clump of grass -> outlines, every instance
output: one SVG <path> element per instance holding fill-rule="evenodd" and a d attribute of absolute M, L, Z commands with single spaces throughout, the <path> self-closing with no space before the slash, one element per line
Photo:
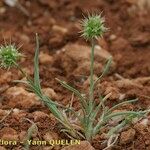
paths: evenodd
<path fill-rule="evenodd" d="M 22 82 L 26 84 L 40 99 L 49 109 L 55 117 L 62 125 L 62 131 L 67 134 L 71 138 L 76 138 L 85 139 L 91 141 L 97 134 L 101 133 L 101 130 L 107 126 L 111 120 L 117 117 L 122 117 L 121 122 L 114 127 L 110 128 L 107 134 L 108 138 L 115 135 L 119 131 L 125 126 L 131 123 L 134 118 L 140 118 L 146 115 L 150 110 L 140 111 L 128 111 L 114 112 L 114 110 L 118 108 L 122 105 L 127 103 L 131 103 L 137 101 L 137 99 L 122 102 L 110 108 L 109 108 L 104 104 L 110 97 L 111 93 L 103 97 L 101 95 L 99 98 L 99 104 L 96 104 L 94 98 L 94 90 L 96 86 L 103 77 L 109 70 L 112 61 L 112 57 L 109 58 L 104 68 L 102 73 L 95 82 L 93 78 L 94 72 L 94 57 L 95 43 L 96 39 L 103 36 L 103 33 L 107 31 L 107 29 L 104 25 L 104 19 L 99 15 L 91 15 L 84 19 L 82 22 L 83 29 L 82 34 L 85 39 L 91 41 L 91 55 L 90 78 L 90 82 L 89 93 L 87 96 L 65 82 L 58 79 L 56 79 L 63 87 L 67 89 L 71 92 L 76 96 L 77 96 L 80 103 L 81 108 L 82 112 L 77 111 L 76 112 L 72 106 L 64 106 L 55 102 L 45 95 L 43 93 L 41 87 L 39 73 L 39 63 L 38 59 L 39 53 L 39 41 L 37 33 L 36 36 L 36 47 L 34 61 L 34 80 L 26 74 L 17 63 L 17 59 L 14 59 L 13 53 L 15 48 L 9 45 L 11 55 L 12 63 L 7 63 L 7 68 L 12 67 L 12 65 L 16 66 L 22 73 L 27 79 L 27 81 L 16 81 L 18 82 Z M 2 65 L 6 58 L 2 56 L 0 57 L 1 65 Z M 6 47 L 2 47 L 0 51 L 5 51 Z M 9 62 L 11 59 L 8 59 Z"/>

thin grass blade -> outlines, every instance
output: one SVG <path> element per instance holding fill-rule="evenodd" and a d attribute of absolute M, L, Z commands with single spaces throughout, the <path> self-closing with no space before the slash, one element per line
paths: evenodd
<path fill-rule="evenodd" d="M 40 77 L 39 76 L 39 58 L 38 60 L 39 52 L 39 41 L 38 34 L 36 34 L 36 46 L 34 60 L 34 83 L 38 88 L 41 93 Z"/>
<path fill-rule="evenodd" d="M 117 108 L 123 105 L 128 103 L 132 103 L 138 101 L 138 99 L 133 99 L 135 100 L 130 100 L 122 102 L 114 106 L 108 110 L 106 114 L 109 114 L 110 113 Z"/>
<path fill-rule="evenodd" d="M 57 81 L 64 87 L 72 92 L 78 97 L 83 108 L 86 108 L 87 104 L 84 98 L 79 91 L 69 85 L 63 81 L 60 80 L 56 78 Z"/>

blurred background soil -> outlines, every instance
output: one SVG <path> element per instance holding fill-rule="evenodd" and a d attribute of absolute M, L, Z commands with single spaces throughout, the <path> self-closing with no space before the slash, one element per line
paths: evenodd
<path fill-rule="evenodd" d="M 89 13 L 93 12 L 100 13 L 105 17 L 106 25 L 109 29 L 102 39 L 98 39 L 95 54 L 95 78 L 102 73 L 102 69 L 108 58 L 112 55 L 113 61 L 109 73 L 98 86 L 97 91 L 103 95 L 105 95 L 111 92 L 112 94 L 108 102 L 109 107 L 117 103 L 126 99 L 140 98 L 135 105 L 130 104 L 122 107 L 117 111 L 126 110 L 141 110 L 149 108 L 150 104 L 150 0 L 96 0 L 95 1 L 85 0 L 22 0 L 18 1 L 26 11 L 22 11 L 17 7 L 9 7 L 3 0 L 0 1 L 0 44 L 9 43 L 16 43 L 16 45 L 21 46 L 20 50 L 25 56 L 20 63 L 27 72 L 32 76 L 33 74 L 33 61 L 35 45 L 35 33 L 38 33 L 40 38 L 40 53 L 39 57 L 40 63 L 40 75 L 43 91 L 54 100 L 66 105 L 72 99 L 72 93 L 61 87 L 55 79 L 56 77 L 64 80 L 82 91 L 87 92 L 89 84 L 90 44 L 80 37 L 79 31 L 81 30 L 80 24 L 80 20 Z M 15 68 L 7 71 L 0 68 L 0 139 L 5 139 L 22 141 L 26 138 L 27 132 L 31 125 L 31 120 L 36 123 L 39 131 L 34 134 L 32 138 L 41 140 L 66 138 L 64 134 L 59 132 L 59 127 L 55 118 L 51 115 L 49 111 L 38 99 L 33 93 L 27 91 L 24 85 L 11 82 L 14 80 L 23 79 L 22 76 Z M 133 125 L 121 132 L 118 140 L 112 149 L 121 150 L 150 150 L 150 121 L 149 115 L 144 121 Z M 102 135 L 98 135 L 94 140 L 92 145 L 95 149 L 100 150 L 104 148 L 105 144 L 101 144 L 104 140 Z M 53 147 L 41 147 L 31 146 L 31 150 L 60 150 L 64 147 L 59 146 Z M 23 149 L 23 145 L 19 144 L 16 146 L 1 146 L 0 150 L 10 149 L 17 150 Z M 84 142 L 81 147 L 73 149 L 92 150 L 91 144 Z M 79 105 L 75 96 L 73 102 L 73 106 L 79 110 Z"/>

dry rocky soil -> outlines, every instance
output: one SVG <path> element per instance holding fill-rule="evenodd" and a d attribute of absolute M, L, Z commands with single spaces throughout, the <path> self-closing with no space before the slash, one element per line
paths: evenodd
<path fill-rule="evenodd" d="M 62 87 L 55 79 L 56 77 L 65 80 L 71 85 L 82 91 L 87 91 L 89 84 L 90 44 L 80 37 L 79 33 L 80 29 L 79 21 L 83 18 L 83 14 L 87 15 L 87 11 L 92 12 L 99 12 L 103 11 L 102 15 L 106 18 L 106 26 L 109 27 L 109 32 L 105 34 L 102 39 L 98 39 L 95 54 L 95 77 L 99 76 L 104 65 L 107 59 L 112 55 L 113 61 L 109 73 L 101 82 L 98 86 L 97 92 L 105 95 L 111 92 L 112 94 L 108 101 L 108 106 L 111 106 L 124 100 L 138 98 L 140 100 L 134 104 L 127 104 L 115 111 L 130 110 L 143 110 L 150 107 L 150 14 L 150 5 L 149 0 L 94 0 L 96 1 L 84 0 L 21 0 L 20 4 L 28 11 L 28 15 L 22 11 L 17 7 L 10 7 L 1 0 L 0 3 L 0 44 L 4 44 L 4 40 L 14 42 L 18 45 L 23 45 L 19 50 L 26 56 L 19 62 L 32 77 L 33 73 L 33 62 L 35 43 L 35 33 L 39 33 L 40 39 L 40 53 L 39 57 L 40 63 L 40 75 L 42 87 L 45 94 L 57 102 L 67 105 L 72 98 L 72 94 Z M 7 71 L 0 68 L 0 146 L 0 150 L 23 150 L 23 144 L 19 143 L 16 145 L 2 145 L 2 139 L 9 140 L 24 141 L 27 137 L 27 132 L 34 122 L 39 130 L 31 135 L 33 140 L 68 139 L 64 134 L 60 132 L 58 123 L 47 108 L 43 105 L 33 93 L 29 92 L 23 84 L 13 82 L 13 80 L 23 79 L 22 75 L 14 68 Z M 150 115 L 126 128 L 120 132 L 117 142 L 109 149 L 116 150 L 150 150 Z M 104 135 L 100 133 L 91 144 L 86 141 L 82 141 L 81 145 L 71 146 L 30 146 L 30 150 L 102 150 L 106 147 Z M 79 105 L 76 97 L 74 97 L 73 106 L 79 110 Z"/>

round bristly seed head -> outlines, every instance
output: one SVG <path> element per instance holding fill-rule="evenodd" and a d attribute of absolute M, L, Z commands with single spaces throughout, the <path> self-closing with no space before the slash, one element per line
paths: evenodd
<path fill-rule="evenodd" d="M 17 61 L 21 56 L 21 55 L 18 51 L 18 50 L 15 45 L 11 45 L 12 44 L 8 45 L 4 45 L 0 46 L 0 67 L 7 69 L 8 69 L 14 66 Z"/>
<path fill-rule="evenodd" d="M 80 32 L 82 32 L 82 36 L 87 40 L 90 40 L 95 38 L 96 40 L 98 37 L 102 37 L 105 31 L 106 33 L 107 29 L 104 25 L 105 20 L 104 19 L 104 18 L 100 16 L 102 15 L 89 15 L 86 19 L 86 16 L 84 20 L 83 18 L 82 24 L 83 30 Z"/>

